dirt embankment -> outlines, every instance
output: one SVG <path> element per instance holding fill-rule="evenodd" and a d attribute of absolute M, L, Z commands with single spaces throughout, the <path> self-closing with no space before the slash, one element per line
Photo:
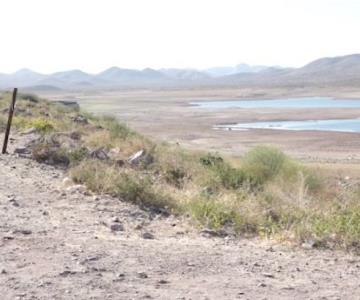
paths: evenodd
<path fill-rule="evenodd" d="M 63 187 L 64 174 L 60 170 L 12 155 L 0 156 L 0 287 L 1 299 L 196 299 L 356 299 L 360 294 L 360 258 L 342 252 L 296 249 L 259 240 L 217 238 L 198 233 L 186 220 L 173 217 L 164 217 L 143 211 L 134 206 L 106 196 L 94 196 L 79 187 Z"/>

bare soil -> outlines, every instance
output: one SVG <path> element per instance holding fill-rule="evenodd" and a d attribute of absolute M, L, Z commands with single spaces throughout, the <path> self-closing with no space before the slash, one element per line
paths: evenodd
<path fill-rule="evenodd" d="M 79 188 L 63 188 L 64 171 L 13 155 L 1 155 L 0 160 L 0 289 L 1 299 L 210 299 L 360 299 L 360 258 L 343 252 L 312 249 L 306 250 L 259 239 L 220 238 L 200 232 L 185 219 L 157 215 L 108 196 L 95 196 Z"/>
<path fill-rule="evenodd" d="M 283 109 L 205 109 L 189 105 L 191 101 L 227 100 L 246 99 L 263 99 L 314 96 L 328 96 L 338 98 L 349 98 L 360 99 L 360 90 L 356 88 L 305 88 L 271 89 L 244 88 L 240 89 L 203 89 L 199 88 L 188 90 L 183 89 L 171 90 L 129 90 L 105 92 L 96 91 L 84 93 L 79 92 L 44 95 L 56 100 L 63 99 L 77 100 L 82 107 L 92 112 L 114 114 L 134 128 L 141 132 L 158 140 L 170 142 L 177 142 L 189 148 L 217 151 L 234 156 L 240 156 L 246 151 L 255 145 L 264 144 L 277 146 L 291 155 L 306 161 L 324 162 L 343 161 L 356 162 L 360 160 L 360 134 L 322 131 L 297 131 L 275 130 L 221 131 L 212 129 L 213 125 L 221 123 L 231 123 L 265 121 L 292 120 L 306 120 L 356 118 L 360 117 L 360 109 Z"/>

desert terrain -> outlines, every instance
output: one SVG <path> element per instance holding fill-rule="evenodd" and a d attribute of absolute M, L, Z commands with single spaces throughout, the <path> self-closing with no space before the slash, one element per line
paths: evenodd
<path fill-rule="evenodd" d="M 185 299 L 356 299 L 359 293 L 360 260 L 358 256 L 340 251 L 312 249 L 311 245 L 304 244 L 300 248 L 270 240 L 258 239 L 241 239 L 230 236 L 224 237 L 214 237 L 212 231 L 199 231 L 187 218 L 167 217 L 142 210 L 135 206 L 105 195 L 96 196 L 75 186 L 64 187 L 65 173 L 59 169 L 13 155 L 0 156 L 0 287 L 2 299 Z M 23 138 L 16 136 L 11 145 L 11 152 Z"/>
<path fill-rule="evenodd" d="M 78 101 L 83 109 L 99 114 L 112 114 L 140 132 L 161 141 L 166 141 L 183 145 L 190 148 L 217 151 L 234 156 L 240 156 L 254 145 L 264 144 L 277 146 L 292 156 L 310 162 L 354 161 L 358 159 L 358 154 L 360 150 L 360 135 L 356 133 L 349 133 L 318 131 L 282 131 L 262 129 L 255 129 L 244 131 L 217 131 L 212 128 L 214 124 L 261 121 L 337 119 L 346 118 L 356 118 L 360 116 L 360 109 L 291 109 L 242 109 L 238 108 L 224 109 L 205 109 L 189 105 L 194 101 L 253 99 L 268 99 L 292 97 L 323 96 L 346 99 L 360 99 L 360 89 L 354 88 L 318 88 L 306 88 L 223 88 L 163 89 L 143 89 L 96 92 L 42 92 L 41 94 L 52 100 L 67 100 Z"/>

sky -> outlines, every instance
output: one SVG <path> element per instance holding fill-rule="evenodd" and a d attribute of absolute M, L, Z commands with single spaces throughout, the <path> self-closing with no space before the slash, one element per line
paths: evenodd
<path fill-rule="evenodd" d="M 243 62 L 255 65 L 277 65 L 293 67 L 299 67 L 317 58 L 360 53 L 360 0 L 355 0 L 0 0 L 0 35 L 1 41 L 0 72 L 7 73 L 13 72 L 21 68 L 28 68 L 44 73 L 74 69 L 80 69 L 94 74 L 112 66 L 140 69 L 148 67 L 157 69 L 170 67 L 203 69 L 214 66 L 235 65 Z"/>

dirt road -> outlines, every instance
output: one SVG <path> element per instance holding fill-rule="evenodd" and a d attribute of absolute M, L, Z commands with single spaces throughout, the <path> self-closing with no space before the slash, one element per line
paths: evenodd
<path fill-rule="evenodd" d="M 339 252 L 293 249 L 263 241 L 242 239 L 236 240 L 203 236 L 190 227 L 187 221 L 174 218 L 157 216 L 110 197 L 87 195 L 79 188 L 62 188 L 64 175 L 61 171 L 21 158 L 10 155 L 0 157 L 0 299 L 12 299 L 217 299 L 360 299 L 360 258 Z"/>

